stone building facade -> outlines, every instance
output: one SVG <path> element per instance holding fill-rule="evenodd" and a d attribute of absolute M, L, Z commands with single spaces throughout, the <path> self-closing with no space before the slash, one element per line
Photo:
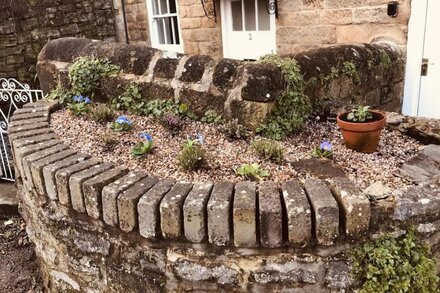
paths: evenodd
<path fill-rule="evenodd" d="M 369 43 L 380 40 L 392 41 L 404 50 L 406 46 L 411 0 L 398 0 L 398 14 L 390 17 L 387 4 L 391 1 L 376 0 L 276 0 L 276 9 L 270 5 L 275 4 L 275 0 L 257 0 L 252 5 L 253 0 L 210 0 L 203 6 L 200 1 L 186 0 L 170 0 L 161 2 L 168 3 L 176 1 L 180 36 L 181 53 L 192 54 L 206 54 L 216 58 L 231 57 L 244 46 L 249 53 L 249 59 L 255 59 L 254 51 L 258 51 L 259 47 L 269 46 L 270 34 L 273 35 L 273 49 L 266 49 L 266 53 L 275 52 L 279 54 L 292 54 L 309 49 L 337 44 L 358 43 Z M 153 10 L 156 0 L 125 0 L 125 10 L 128 35 L 128 41 L 132 43 L 142 42 L 155 47 L 162 47 L 153 39 L 158 32 L 153 29 L 155 19 Z M 263 42 L 241 42 L 240 38 L 246 37 L 252 38 L 254 24 L 252 18 L 257 14 L 261 18 L 266 18 L 265 13 L 278 15 L 270 15 L 271 26 L 269 35 L 262 35 Z M 233 24 L 236 19 L 250 25 L 250 29 L 239 27 L 247 34 L 233 35 L 236 31 Z M 125 39 L 124 20 L 122 16 L 116 20 L 119 37 Z M 260 8 L 259 12 L 247 15 L 246 4 L 252 9 L 256 6 Z M 236 17 L 235 9 L 242 13 L 242 20 Z M 121 7 L 122 0 L 115 0 L 115 7 Z M 216 17 L 212 16 L 214 2 Z M 224 46 L 233 46 L 228 49 Z M 232 26 L 232 31 L 227 30 Z"/>

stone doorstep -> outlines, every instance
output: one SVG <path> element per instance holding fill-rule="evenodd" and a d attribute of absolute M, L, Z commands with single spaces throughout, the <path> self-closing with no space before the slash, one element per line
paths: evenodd
<path fill-rule="evenodd" d="M 58 144 L 51 147 L 38 151 L 27 156 L 22 159 L 23 161 L 24 176 L 21 177 L 26 178 L 27 182 L 29 185 L 29 187 L 34 187 L 34 184 L 32 178 L 31 167 L 30 165 L 34 162 L 46 157 L 50 156 L 54 154 L 68 149 L 68 146 L 67 146 L 63 144 Z"/>
<path fill-rule="evenodd" d="M 72 208 L 76 211 L 82 213 L 86 213 L 85 199 L 83 193 L 83 182 L 114 167 L 114 165 L 109 163 L 99 163 L 72 175 L 69 179 L 70 201 L 71 199 Z"/>
<path fill-rule="evenodd" d="M 17 168 L 19 174 L 24 178 L 24 158 L 27 156 L 42 150 L 58 145 L 62 144 L 63 143 L 59 140 L 55 139 L 50 139 L 45 141 L 41 140 L 42 141 L 38 140 L 40 142 L 35 141 L 35 144 L 25 145 L 22 147 L 18 147 L 16 144 L 14 147 L 14 156 L 15 164 Z M 34 140 L 27 140 L 27 142 L 32 141 L 30 142 L 34 141 Z M 24 140 L 23 143 L 24 145 Z"/>
<path fill-rule="evenodd" d="M 69 180 L 72 175 L 79 172 L 93 167 L 99 164 L 101 162 L 93 158 L 83 161 L 56 171 L 55 176 L 56 188 L 59 202 L 63 205 L 68 206 L 72 206 L 71 201 L 71 197 L 69 185 Z"/>
<path fill-rule="evenodd" d="M 38 118 L 28 119 L 24 120 L 12 121 L 9 123 L 9 129 L 14 128 L 31 124 L 46 122 L 47 124 L 47 121 L 45 117 L 42 117 Z"/>
<path fill-rule="evenodd" d="M 67 158 L 57 162 L 47 165 L 43 169 L 43 176 L 45 184 L 46 193 L 51 200 L 58 200 L 58 194 L 55 175 L 58 170 L 67 167 L 81 162 L 91 157 L 85 154 L 80 153 Z"/>
<path fill-rule="evenodd" d="M 332 245 L 339 236 L 339 209 L 337 201 L 334 198 L 330 190 L 324 182 L 324 181 L 317 179 L 306 179 L 305 184 L 305 189 L 313 210 L 315 234 L 318 244 L 325 245 Z"/>
<path fill-rule="evenodd" d="M 222 182 L 218 183 L 215 183 L 207 205 L 208 223 L 208 239 L 210 243 L 219 246 L 226 246 L 231 244 L 232 234 L 232 227 L 231 223 L 232 221 L 230 212 L 232 205 L 232 198 L 234 190 L 234 184 L 230 182 Z"/>
<path fill-rule="evenodd" d="M 177 239 L 181 237 L 183 233 L 183 213 L 182 208 L 185 200 L 187 196 L 193 187 L 193 183 L 179 182 L 174 185 L 174 186 L 163 198 L 160 204 L 160 221 L 161 227 L 162 237 L 168 239 Z"/>
<path fill-rule="evenodd" d="M 312 217 L 311 208 L 305 192 L 302 186 L 297 181 L 290 181 L 282 183 L 282 195 L 286 209 L 287 223 L 288 239 L 291 245 L 303 247 L 307 246 L 312 241 Z"/>
<path fill-rule="evenodd" d="M 38 194 L 43 195 L 46 193 L 44 178 L 43 175 L 43 169 L 45 166 L 75 155 L 77 152 L 71 149 L 67 149 L 62 151 L 44 158 L 40 160 L 36 161 L 30 163 L 30 168 L 35 188 Z"/>
<path fill-rule="evenodd" d="M 342 212 L 341 214 L 343 218 L 341 223 L 347 236 L 353 238 L 365 235 L 368 232 L 371 214 L 369 199 L 364 194 L 361 189 L 347 178 L 334 178 L 326 180 L 330 183 L 331 190 L 334 196 L 337 201 Z"/>
<path fill-rule="evenodd" d="M 255 247 L 258 245 L 257 240 L 257 233 L 256 229 L 257 225 L 256 213 L 257 215 L 256 206 L 256 182 L 238 182 L 235 187 L 235 193 L 233 207 L 233 223 L 234 245 L 237 247 Z"/>
<path fill-rule="evenodd" d="M 39 122 L 37 123 L 27 124 L 20 126 L 13 127 L 9 127 L 8 132 L 9 136 L 10 135 L 21 132 L 37 129 L 43 128 L 47 128 L 49 127 L 49 123 L 47 122 Z"/>
<path fill-rule="evenodd" d="M 206 212 L 206 206 L 213 187 L 213 183 L 209 182 L 204 182 L 202 183 L 194 183 L 193 188 L 186 198 L 183 208 L 184 224 L 184 233 L 187 240 L 194 243 L 200 243 L 204 241 L 207 237 L 206 232 L 206 225 L 205 225 L 207 217 Z"/>
<path fill-rule="evenodd" d="M 115 227 L 118 225 L 118 210 L 117 201 L 118 197 L 121 193 L 129 188 L 140 180 L 147 176 L 147 173 L 136 171 L 134 171 L 129 173 L 123 177 L 105 186 L 102 191 L 102 196 L 103 218 L 104 222 L 108 225 Z"/>
<path fill-rule="evenodd" d="M 281 247 L 283 243 L 282 207 L 281 200 L 278 184 L 274 182 L 262 182 L 259 186 L 258 190 L 259 212 L 260 243 L 263 247 L 272 248 Z"/>
<path fill-rule="evenodd" d="M 91 217 L 95 219 L 102 219 L 102 191 L 105 186 L 119 179 L 128 173 L 128 169 L 118 168 L 112 168 L 87 180 L 83 182 L 82 187 L 87 214 Z"/>
<path fill-rule="evenodd" d="M 154 187 L 149 190 L 144 194 L 140 197 L 137 207 L 138 217 L 139 231 L 141 235 L 145 238 L 150 239 L 156 239 L 161 236 L 160 227 L 160 205 L 163 197 L 172 189 L 175 184 L 175 181 L 171 179 L 160 179 Z"/>
<path fill-rule="evenodd" d="M 117 198 L 117 206 L 119 222 L 119 226 L 122 231 L 126 232 L 130 232 L 138 227 L 138 203 L 141 197 L 154 187 L 158 181 L 158 178 L 153 176 L 148 176 L 139 181 L 131 187 L 120 194 Z M 158 205 L 156 205 L 156 209 L 158 210 Z"/>

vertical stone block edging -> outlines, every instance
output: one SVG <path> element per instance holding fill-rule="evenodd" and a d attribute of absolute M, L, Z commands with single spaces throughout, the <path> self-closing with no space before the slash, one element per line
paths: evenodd
<path fill-rule="evenodd" d="M 235 190 L 233 206 L 233 225 L 234 245 L 237 247 L 254 247 L 258 246 L 257 237 L 257 205 L 256 182 L 240 182 L 235 185 Z"/>
<path fill-rule="evenodd" d="M 273 182 L 264 182 L 259 185 L 258 193 L 259 207 L 259 217 L 260 239 L 261 244 L 263 247 L 272 248 L 281 247 L 283 243 L 283 234 L 282 211 L 282 207 L 279 187 L 277 183 Z"/>

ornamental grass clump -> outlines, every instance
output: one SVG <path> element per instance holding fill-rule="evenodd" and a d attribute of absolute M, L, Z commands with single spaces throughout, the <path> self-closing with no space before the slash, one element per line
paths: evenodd
<path fill-rule="evenodd" d="M 99 137 L 100 144 L 104 151 L 109 151 L 114 149 L 119 142 L 118 138 L 112 133 L 105 133 Z"/>
<path fill-rule="evenodd" d="M 90 112 L 90 107 L 92 103 L 91 99 L 89 97 L 85 97 L 81 95 L 77 95 L 79 96 L 75 96 L 72 98 L 72 102 L 68 104 L 68 108 L 69 112 L 73 114 L 73 115 L 80 116 Z"/>
<path fill-rule="evenodd" d="M 151 135 L 145 132 L 141 132 L 143 133 L 140 133 L 139 138 L 142 140 L 136 144 L 132 150 L 132 156 L 136 158 L 138 158 L 145 155 L 146 154 L 150 153 L 153 149 L 154 147 L 153 143 L 153 139 Z"/>
<path fill-rule="evenodd" d="M 106 105 L 105 104 L 101 104 L 91 108 L 89 114 L 90 119 L 96 122 L 97 123 L 106 123 L 112 121 L 116 115 L 115 111 Z"/>
<path fill-rule="evenodd" d="M 120 116 L 114 121 L 116 122 L 110 123 L 109 127 L 113 130 L 113 131 L 118 132 L 128 131 L 132 129 L 133 125 L 132 121 L 128 119 L 128 118 L 124 116 Z"/>
<path fill-rule="evenodd" d="M 237 175 L 244 176 L 252 180 L 262 181 L 264 177 L 268 177 L 270 176 L 269 172 L 261 168 L 259 164 L 255 163 L 251 164 L 244 164 L 238 168 L 237 167 L 236 173 Z"/>
<path fill-rule="evenodd" d="M 200 169 L 208 167 L 206 155 L 206 151 L 203 146 L 204 142 L 204 137 L 199 134 L 196 139 L 190 139 L 185 143 L 181 152 L 178 158 L 178 164 L 183 170 L 187 171 L 191 171 Z"/>
<path fill-rule="evenodd" d="M 281 163 L 284 159 L 285 152 L 285 148 L 281 146 L 277 143 L 273 141 L 266 139 L 262 139 L 260 140 L 256 140 L 252 142 L 252 147 L 261 159 L 268 160 L 272 161 L 276 163 Z"/>
<path fill-rule="evenodd" d="M 390 292 L 427 293 L 438 293 L 440 284 L 435 262 L 428 246 L 417 239 L 414 230 L 410 229 L 404 237 L 397 239 L 390 235 L 385 235 L 354 250 L 352 257 L 353 264 L 352 269 L 352 275 L 361 285 L 359 293 L 383 292 L 384 293 Z"/>
<path fill-rule="evenodd" d="M 225 134 L 229 139 L 245 139 L 249 136 L 248 132 L 245 127 L 238 122 L 238 119 L 233 119 L 233 120 L 226 122 L 223 127 L 223 131 Z"/>
<path fill-rule="evenodd" d="M 312 153 L 312 156 L 316 158 L 333 159 L 333 147 L 331 143 L 327 141 L 323 141 L 320 145 L 320 146 L 315 148 Z"/>

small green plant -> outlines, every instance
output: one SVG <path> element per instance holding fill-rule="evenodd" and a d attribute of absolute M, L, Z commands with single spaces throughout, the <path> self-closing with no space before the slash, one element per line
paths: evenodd
<path fill-rule="evenodd" d="M 352 61 L 346 61 L 343 63 L 342 72 L 342 73 L 352 78 L 356 83 L 360 83 L 360 76 L 357 70 L 355 63 Z"/>
<path fill-rule="evenodd" d="M 106 105 L 105 104 L 101 104 L 99 105 L 95 105 L 97 106 L 91 108 L 89 114 L 90 119 L 91 119 L 97 123 L 106 123 L 112 121 L 116 115 L 115 111 Z"/>
<path fill-rule="evenodd" d="M 130 111 L 136 115 L 142 114 L 142 110 L 145 105 L 145 101 L 142 101 L 142 96 L 138 84 L 132 81 L 124 90 L 123 94 L 112 100 L 112 105 L 115 109 L 119 110 L 123 110 Z"/>
<path fill-rule="evenodd" d="M 136 158 L 138 158 L 147 154 L 151 152 L 154 146 L 153 143 L 153 139 L 151 135 L 145 132 L 142 132 L 139 136 L 139 138 L 142 138 L 140 142 L 136 144 L 132 150 L 132 156 Z"/>
<path fill-rule="evenodd" d="M 50 93 L 46 95 L 46 98 L 50 100 L 58 101 L 62 106 L 64 106 L 71 102 L 74 95 L 71 91 L 64 88 L 59 84 L 54 88 L 52 89 Z"/>
<path fill-rule="evenodd" d="M 369 68 L 371 70 L 375 65 L 375 60 L 371 60 L 371 59 L 367 61 L 368 70 Z"/>
<path fill-rule="evenodd" d="M 114 134 L 110 133 L 105 133 L 99 137 L 99 140 L 101 145 L 105 151 L 108 151 L 113 149 L 118 143 L 119 142 L 118 139 Z"/>
<path fill-rule="evenodd" d="M 176 115 L 171 113 L 166 114 L 160 118 L 160 121 L 163 127 L 167 130 L 173 134 L 175 134 L 182 130 L 184 124 L 182 120 L 179 116 Z"/>
<path fill-rule="evenodd" d="M 207 161 L 206 154 L 206 150 L 203 148 L 204 140 L 203 136 L 198 135 L 197 139 L 191 139 L 187 141 L 184 145 L 182 150 L 178 158 L 178 164 L 182 169 L 186 171 L 199 169 L 204 168 L 208 166 Z"/>
<path fill-rule="evenodd" d="M 132 121 L 128 119 L 128 118 L 124 116 L 120 116 L 114 121 L 116 122 L 111 123 L 109 126 L 113 131 L 118 132 L 128 131 L 132 129 L 133 125 L 132 126 Z"/>
<path fill-rule="evenodd" d="M 184 117 L 193 118 L 194 114 L 190 111 L 187 105 L 183 103 L 179 104 L 171 100 L 153 100 L 148 102 L 142 110 L 142 115 L 149 115 L 157 117 L 160 117 L 168 113 L 172 113 L 172 114 Z"/>
<path fill-rule="evenodd" d="M 384 293 L 390 292 L 427 293 L 439 293 L 439 278 L 436 274 L 436 266 L 435 262 L 431 257 L 430 248 L 416 238 L 414 230 L 410 229 L 403 238 L 397 239 L 390 235 L 385 235 L 354 250 L 352 257 L 353 264 L 352 271 L 353 276 L 362 284 L 359 293 L 369 293 L 373 292 Z"/>
<path fill-rule="evenodd" d="M 223 118 L 221 114 L 220 116 L 216 111 L 212 110 L 207 110 L 204 115 L 201 119 L 201 121 L 207 123 L 211 123 L 218 124 L 223 122 Z"/>
<path fill-rule="evenodd" d="M 304 93 L 305 82 L 303 76 L 300 71 L 300 67 L 293 58 L 282 58 L 276 55 L 267 55 L 263 57 L 260 62 L 272 64 L 280 68 L 284 79 L 284 89 L 280 94 L 276 102 L 275 108 L 267 122 L 257 128 L 257 133 L 258 132 L 272 139 L 278 140 L 282 139 L 287 135 L 297 131 L 301 130 L 305 123 L 311 112 L 311 106 L 309 98 Z"/>
<path fill-rule="evenodd" d="M 270 160 L 277 163 L 281 163 L 284 159 L 285 149 L 277 143 L 273 141 L 265 139 L 261 139 L 263 140 L 256 140 L 252 142 L 252 146 L 254 150 L 255 150 L 259 157 L 265 160 Z"/>
<path fill-rule="evenodd" d="M 383 69 L 389 69 L 392 63 L 391 59 L 387 52 L 385 50 L 381 49 L 380 52 L 380 57 L 379 55 L 380 60 L 380 64 L 385 68 Z"/>
<path fill-rule="evenodd" d="M 223 127 L 224 132 L 227 137 L 231 139 L 244 139 L 248 137 L 248 133 L 246 129 L 243 125 L 239 124 L 238 119 L 233 119 L 233 120 L 226 122 Z"/>
<path fill-rule="evenodd" d="M 236 170 L 236 174 L 247 177 L 251 179 L 260 181 L 264 178 L 270 176 L 269 172 L 261 168 L 259 164 L 255 163 L 251 164 L 244 164 L 241 166 Z"/>
<path fill-rule="evenodd" d="M 312 153 L 312 156 L 318 158 L 332 159 L 333 157 L 333 147 L 331 143 L 327 141 L 323 141 L 320 145 L 320 146 L 314 149 Z"/>
<path fill-rule="evenodd" d="M 373 115 L 372 114 L 369 110 L 370 106 L 357 106 L 359 107 L 353 109 L 352 111 L 348 113 L 347 118 L 348 121 L 357 122 L 361 123 L 366 121 L 369 120 L 373 119 Z"/>
<path fill-rule="evenodd" d="M 94 98 L 95 90 L 99 87 L 101 78 L 105 77 L 109 77 L 116 76 L 120 72 L 120 68 L 118 66 L 110 64 L 110 62 L 97 59 L 97 58 L 87 56 L 83 57 L 79 57 L 72 65 L 69 69 L 69 78 L 72 90 L 75 95 L 86 95 Z"/>
<path fill-rule="evenodd" d="M 74 96 L 73 98 L 73 102 L 68 104 L 68 111 L 74 115 L 79 116 L 86 114 L 90 112 L 90 107 L 92 103 L 91 99 L 88 97 L 84 97 L 81 95 L 79 96 Z"/>

